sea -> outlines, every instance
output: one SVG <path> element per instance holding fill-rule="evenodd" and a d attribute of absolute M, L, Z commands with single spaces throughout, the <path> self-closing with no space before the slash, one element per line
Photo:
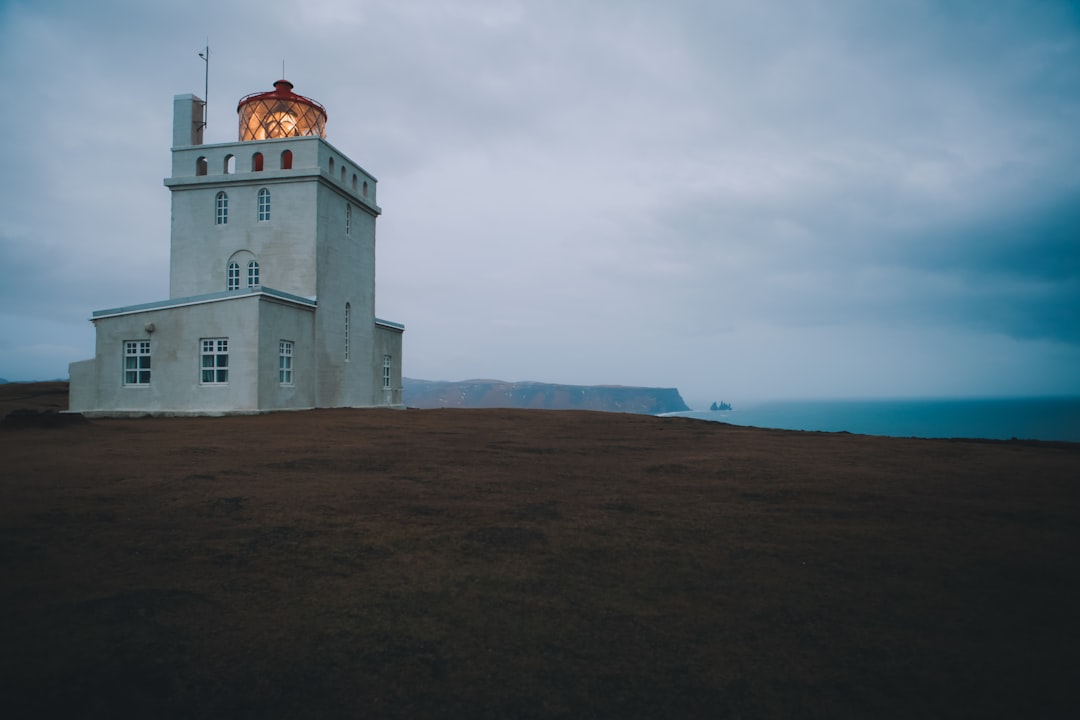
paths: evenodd
<path fill-rule="evenodd" d="M 1007 439 L 1080 442 L 1080 397 L 1036 398 L 839 400 L 774 401 L 736 405 L 725 411 L 694 411 L 666 414 L 747 426 L 794 430 L 832 432 L 902 437 Z"/>

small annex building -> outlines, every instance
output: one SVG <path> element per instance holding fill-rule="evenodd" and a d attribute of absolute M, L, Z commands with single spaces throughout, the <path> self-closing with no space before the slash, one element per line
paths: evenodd
<path fill-rule="evenodd" d="M 375 178 L 325 140 L 326 110 L 314 100 L 295 94 L 291 82 L 278 80 L 272 91 L 246 96 L 239 101 L 239 141 L 204 146 L 204 100 L 189 94 L 174 97 L 171 176 L 163 182 L 171 193 L 170 299 L 92 312 L 96 333 L 95 358 L 70 364 L 70 411 L 94 414 L 217 414 L 325 407 L 402 407 L 402 324 L 375 318 L 375 228 L 379 211 Z"/>

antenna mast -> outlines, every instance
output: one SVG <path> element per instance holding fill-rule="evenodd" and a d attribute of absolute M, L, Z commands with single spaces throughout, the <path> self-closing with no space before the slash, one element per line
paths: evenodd
<path fill-rule="evenodd" d="M 208 85 L 209 63 L 210 54 L 208 40 L 204 52 L 199 52 L 199 57 L 203 59 L 205 64 L 204 91 L 204 100 L 202 129 L 205 129 L 208 124 Z"/>

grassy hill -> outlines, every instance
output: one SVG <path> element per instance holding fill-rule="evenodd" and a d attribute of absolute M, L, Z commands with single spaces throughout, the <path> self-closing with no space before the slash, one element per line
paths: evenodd
<path fill-rule="evenodd" d="M 1071 683 L 1078 663 L 1080 579 L 1080 445 L 1061 443 L 941 441 L 761 430 L 687 419 L 590 412 L 502 410 L 327 410 L 242 417 L 89 420 L 84 422 L 0 421 L 0 692 L 5 717 L 750 718 L 1069 717 L 1080 711 Z M 46 385 L 0 391 L 0 411 L 56 408 L 60 386 Z"/>

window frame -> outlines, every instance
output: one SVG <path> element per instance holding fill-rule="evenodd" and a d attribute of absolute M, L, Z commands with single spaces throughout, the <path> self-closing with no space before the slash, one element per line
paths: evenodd
<path fill-rule="evenodd" d="M 227 291 L 235 291 L 240 289 L 240 267 L 238 262 L 234 261 L 230 261 L 227 266 Z"/>
<path fill-rule="evenodd" d="M 258 260 L 250 260 L 247 266 L 247 287 L 250 288 L 258 287 L 260 284 L 260 270 Z"/>
<path fill-rule="evenodd" d="M 226 225 L 228 222 L 228 197 L 227 193 L 223 191 L 219 191 L 215 196 L 215 225 Z"/>
<path fill-rule="evenodd" d="M 123 341 L 124 360 L 123 365 L 123 387 L 149 387 L 151 380 L 152 349 L 151 340 L 127 340 Z"/>
<path fill-rule="evenodd" d="M 294 386 L 293 361 L 294 353 L 294 342 L 286 340 L 279 340 L 279 363 L 278 367 L 279 377 L 279 385 L 287 387 Z"/>
<path fill-rule="evenodd" d="M 269 222 L 271 218 L 271 194 L 268 188 L 262 188 L 258 191 L 257 198 L 257 222 Z"/>
<path fill-rule="evenodd" d="M 385 391 L 391 389 L 392 383 L 392 356 L 384 353 L 383 357 L 382 378 L 383 381 L 382 386 Z"/>
<path fill-rule="evenodd" d="M 200 385 L 209 386 L 222 386 L 228 384 L 229 364 L 229 338 L 216 337 L 218 338 L 200 338 Z M 210 364 L 206 363 L 210 358 Z"/>

